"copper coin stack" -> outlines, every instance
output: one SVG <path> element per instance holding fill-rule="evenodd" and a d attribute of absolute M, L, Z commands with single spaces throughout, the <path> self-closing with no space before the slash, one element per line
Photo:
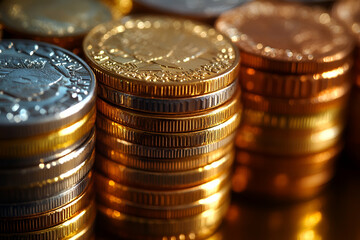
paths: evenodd
<path fill-rule="evenodd" d="M 231 41 L 209 26 L 186 20 L 157 16 L 129 16 L 120 20 L 97 26 L 85 37 L 84 50 L 87 60 L 95 73 L 98 81 L 97 118 L 97 128 L 96 183 L 99 217 L 99 222 L 110 232 L 118 236 L 135 239 L 191 239 L 211 235 L 221 222 L 229 204 L 230 182 L 230 172 L 234 157 L 234 132 L 240 122 L 240 89 L 237 81 L 239 61 L 239 53 Z"/>
<path fill-rule="evenodd" d="M 351 97 L 349 109 L 348 124 L 348 130 L 346 136 L 346 149 L 349 156 L 355 163 L 360 163 L 360 148 L 359 150 L 360 142 L 359 138 L 360 132 L 360 113 L 359 109 L 360 99 L 360 13 L 360 2 L 351 0 L 343 0 L 335 4 L 332 12 L 334 17 L 340 20 L 347 28 L 353 35 L 356 41 L 357 45 L 355 52 L 354 77 L 354 86 Z"/>
<path fill-rule="evenodd" d="M 91 169 L 95 159 L 95 141 L 94 137 L 95 111 L 95 77 L 89 67 L 79 58 L 70 52 L 50 44 L 26 40 L 1 40 L 0 45 L 0 203 L 0 239 L 86 239 L 90 237 L 96 213 Z"/>
<path fill-rule="evenodd" d="M 67 49 L 76 53 L 80 53 L 82 41 L 85 35 L 95 26 L 103 22 L 110 21 L 114 17 L 110 8 L 104 4 L 97 0 L 83 0 L 79 1 L 67 0 L 4 0 L 0 2 L 0 19 L 4 26 L 4 31 L 10 38 L 18 38 L 29 39 L 51 43 Z"/>
<path fill-rule="evenodd" d="M 351 85 L 349 70 L 353 64 L 352 53 L 354 45 L 352 39 L 344 28 L 326 12 L 296 4 L 264 1 L 249 3 L 223 14 L 216 22 L 216 28 L 230 37 L 240 49 L 241 62 L 240 75 L 243 109 L 242 123 L 236 136 L 237 162 L 233 183 L 233 191 L 266 196 L 280 200 L 307 198 L 316 194 L 330 181 L 334 173 L 334 160 L 342 148 L 341 134 L 344 128 L 345 109 Z"/>

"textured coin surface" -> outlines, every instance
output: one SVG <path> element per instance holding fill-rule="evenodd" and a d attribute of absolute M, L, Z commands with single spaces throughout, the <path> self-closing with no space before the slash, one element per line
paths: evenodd
<path fill-rule="evenodd" d="M 114 196 L 140 205 L 149 206 L 174 206 L 190 204 L 204 198 L 207 198 L 216 193 L 226 186 L 230 179 L 230 172 L 225 172 L 215 179 L 200 185 L 194 187 L 177 190 L 151 190 L 126 186 L 116 182 L 98 173 L 95 174 L 96 181 L 95 182 L 96 189 L 100 192 L 101 191 L 108 193 Z"/>
<path fill-rule="evenodd" d="M 69 52 L 56 46 L 40 42 L 21 40 L 3 40 L 0 45 L 0 139 L 19 138 L 43 134 L 72 124 L 84 117 L 94 105 L 95 97 L 95 78 L 90 68 L 80 58 Z"/>
<path fill-rule="evenodd" d="M 109 178 L 125 185 L 137 187 L 144 187 L 150 189 L 181 189 L 187 187 L 192 187 L 214 179 L 229 170 L 234 160 L 234 152 L 229 152 L 227 155 L 212 163 L 203 167 L 191 170 L 179 172 L 169 172 L 165 173 L 134 169 L 126 167 L 110 160 L 98 154 L 96 157 L 96 166 L 99 171 L 100 172 Z"/>
<path fill-rule="evenodd" d="M 147 114 L 119 107 L 109 103 L 99 97 L 97 100 L 97 110 L 106 117 L 120 124 L 133 128 L 145 131 L 173 133 L 195 131 L 210 128 L 222 123 L 227 120 L 236 113 L 241 111 L 240 96 L 240 91 L 237 91 L 232 99 L 220 106 L 209 111 L 201 113 L 176 115 L 155 114 Z"/>
<path fill-rule="evenodd" d="M 85 39 L 83 45 L 85 54 L 96 75 L 99 82 L 112 87 L 120 91 L 135 95 L 154 97 L 186 97 L 200 95 L 216 91 L 229 85 L 237 77 L 239 60 L 239 52 L 230 40 L 211 27 L 191 21 L 165 17 L 143 16 L 129 16 L 117 21 L 99 25 L 90 32 Z"/>
<path fill-rule="evenodd" d="M 101 23 L 106 22 L 111 20 L 111 13 L 109 9 L 98 1 L 92 0 L 78 1 L 64 0 L 60 1 L 54 0 L 36 0 L 32 1 L 22 0 L 7 0 L 2 2 L 0 6 L 1 11 L 1 19 L 4 25 L 11 30 L 32 35 L 46 37 L 66 37 L 71 36 L 84 35 L 95 26 Z"/>
<path fill-rule="evenodd" d="M 192 217 L 177 219 L 150 219 L 132 216 L 133 215 L 127 215 L 101 205 L 98 206 L 99 212 L 99 218 L 106 228 L 110 231 L 122 237 L 133 239 L 177 239 L 181 240 L 202 239 L 212 234 L 220 224 L 228 209 L 229 203 L 225 203 L 219 208 L 215 209 L 211 209 Z"/>
<path fill-rule="evenodd" d="M 311 73 L 322 72 L 333 69 L 342 65 L 350 55 L 354 47 L 354 42 L 344 27 L 323 10 L 314 9 L 296 4 L 280 2 L 262 1 L 253 1 L 223 14 L 217 21 L 216 27 L 227 35 L 239 46 L 241 54 L 241 60 L 243 65 L 265 70 L 287 73 Z"/>
<path fill-rule="evenodd" d="M 221 1 L 215 0 L 199 0 L 195 1 L 191 0 L 178 1 L 170 2 L 166 0 L 135 0 L 135 3 L 141 4 L 142 6 L 154 9 L 155 10 L 160 10 L 167 13 L 180 15 L 189 17 L 193 17 L 197 19 L 200 18 L 215 18 L 223 12 L 231 9 L 244 3 L 250 0 L 225 0 Z"/>

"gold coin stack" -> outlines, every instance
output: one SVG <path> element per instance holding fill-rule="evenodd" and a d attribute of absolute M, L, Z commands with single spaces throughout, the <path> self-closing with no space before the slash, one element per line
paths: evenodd
<path fill-rule="evenodd" d="M 360 113 L 358 109 L 360 102 L 360 34 L 359 30 L 360 26 L 360 20 L 359 16 L 360 6 L 360 2 L 351 0 L 345 0 L 337 2 L 334 6 L 332 13 L 334 17 L 338 19 L 343 22 L 345 27 L 352 33 L 356 41 L 357 45 L 355 52 L 354 77 L 355 77 L 354 84 L 355 85 L 352 92 L 349 109 L 348 124 L 348 130 L 346 136 L 346 151 L 350 159 L 357 163 L 360 163 L 360 148 L 359 150 L 360 142 L 359 138 L 360 132 Z"/>
<path fill-rule="evenodd" d="M 80 53 L 82 41 L 84 37 L 92 28 L 101 23 L 112 20 L 112 11 L 109 7 L 97 0 L 83 0 L 79 1 L 67 0 L 13 0 L 4 0 L 0 2 L 0 19 L 4 26 L 4 30 L 10 38 L 19 38 L 28 39 L 46 42 L 54 44 L 72 51 L 76 53 Z"/>
<path fill-rule="evenodd" d="M 240 122 L 240 89 L 236 80 L 238 75 L 239 53 L 231 41 L 209 26 L 186 20 L 157 16 L 129 16 L 120 20 L 98 26 L 91 31 L 84 41 L 84 50 L 86 57 L 98 79 L 97 124 L 96 186 L 100 221 L 109 231 L 122 237 L 138 239 L 191 239 L 210 235 L 220 224 L 229 204 L 230 182 L 229 176 L 234 157 L 234 132 Z"/>
<path fill-rule="evenodd" d="M 296 4 L 264 1 L 265 2 L 252 2 L 223 14 L 217 21 L 216 28 L 231 37 L 240 49 L 241 65 L 239 78 L 242 89 L 243 117 L 236 139 L 237 153 L 236 173 L 233 179 L 233 189 L 238 192 L 246 192 L 278 199 L 297 199 L 310 197 L 319 192 L 332 178 L 334 171 L 334 160 L 342 148 L 341 137 L 344 126 L 345 109 L 351 85 L 349 71 L 352 65 L 353 41 L 344 28 L 326 12 Z"/>
<path fill-rule="evenodd" d="M 69 52 L 56 46 L 44 43 L 24 40 L 1 40 L 0 45 L 0 182 L 0 239 L 87 239 L 91 237 L 93 225 L 96 213 L 91 169 L 95 158 L 95 131 L 94 127 L 96 114 L 95 107 L 95 77 L 91 70 L 81 59 Z"/>

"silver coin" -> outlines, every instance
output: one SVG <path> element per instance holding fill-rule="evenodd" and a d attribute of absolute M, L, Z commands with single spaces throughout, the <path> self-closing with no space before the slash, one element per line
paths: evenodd
<path fill-rule="evenodd" d="M 152 98 L 140 97 L 135 95 L 124 93 L 112 88 L 102 84 L 99 84 L 99 88 L 98 92 L 99 96 L 119 106 L 141 111 L 155 113 L 187 113 L 199 111 L 206 110 L 219 106 L 232 98 L 235 94 L 238 88 L 238 81 L 236 80 L 224 88 L 215 92 L 199 96 L 186 98 Z"/>
<path fill-rule="evenodd" d="M 22 217 L 30 215 L 38 214 L 43 213 L 62 206 L 68 203 L 76 198 L 82 194 L 85 190 L 91 184 L 92 176 L 92 172 L 89 172 L 83 179 L 73 186 L 63 191 L 56 195 L 43 199 L 35 201 L 16 203 L 4 204 L 0 204 L 0 218 L 15 217 Z"/>
<path fill-rule="evenodd" d="M 72 53 L 63 49 L 50 44 L 40 42 L 21 40 L 4 40 L 0 42 L 0 139 L 19 138 L 32 136 L 49 132 L 75 122 L 87 114 L 94 105 L 95 99 L 95 78 L 92 72 L 85 62 Z"/>
<path fill-rule="evenodd" d="M 250 1 L 251 0 L 175 0 L 171 1 L 165 0 L 136 0 L 135 2 L 139 3 L 147 7 L 156 8 L 156 9 L 176 14 L 188 16 L 190 15 L 196 17 L 205 17 L 209 18 L 216 17 L 222 13 L 233 8 Z"/>
<path fill-rule="evenodd" d="M 14 31 L 38 36 L 51 37 L 64 37 L 84 35 L 91 29 L 100 23 L 110 21 L 112 18 L 110 10 L 103 4 L 99 1 L 93 0 L 80 0 L 82 1 L 64 0 L 59 1 L 57 0 L 4 0 L 0 5 L 0 13 L 1 19 L 6 28 Z"/>

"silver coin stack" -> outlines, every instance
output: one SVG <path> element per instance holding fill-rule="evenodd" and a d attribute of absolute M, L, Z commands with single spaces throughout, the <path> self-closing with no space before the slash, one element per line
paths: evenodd
<path fill-rule="evenodd" d="M 91 236 L 96 213 L 92 189 L 92 169 L 94 158 L 95 86 L 95 78 L 89 67 L 79 58 L 70 52 L 56 46 L 44 43 L 24 40 L 2 40 L 0 44 L 0 239 L 61 239 L 66 238 L 79 239 L 85 239 Z"/>

